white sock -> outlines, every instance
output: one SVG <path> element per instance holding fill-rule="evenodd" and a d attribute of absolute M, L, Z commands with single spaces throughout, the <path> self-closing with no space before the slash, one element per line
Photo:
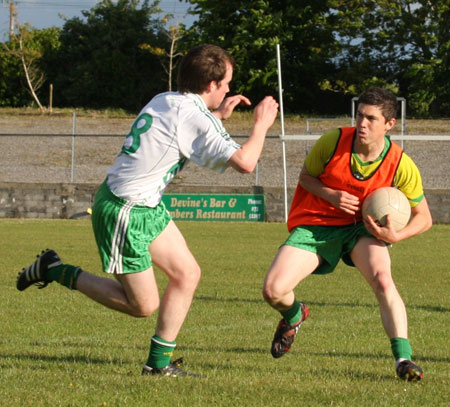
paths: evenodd
<path fill-rule="evenodd" d="M 408 360 L 404 358 L 400 358 L 396 360 L 395 368 L 397 369 L 399 364 L 403 361 L 406 360 Z"/>

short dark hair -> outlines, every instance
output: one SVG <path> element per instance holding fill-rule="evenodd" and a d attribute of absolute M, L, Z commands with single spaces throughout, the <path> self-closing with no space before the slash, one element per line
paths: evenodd
<path fill-rule="evenodd" d="M 392 119 L 397 117 L 397 112 L 398 108 L 397 101 L 397 97 L 391 92 L 386 89 L 378 87 L 372 87 L 359 96 L 358 101 L 358 106 L 360 103 L 370 105 L 374 105 L 380 107 L 382 113 L 386 121 L 386 122 Z"/>
<path fill-rule="evenodd" d="M 234 67 L 234 58 L 226 51 L 219 46 L 208 44 L 204 44 L 191 49 L 183 58 L 179 68 L 177 80 L 178 84 L 178 91 L 182 93 L 190 92 L 195 93 L 200 93 L 204 92 L 211 81 L 215 81 L 220 82 L 225 77 L 227 65 L 227 62 Z"/>

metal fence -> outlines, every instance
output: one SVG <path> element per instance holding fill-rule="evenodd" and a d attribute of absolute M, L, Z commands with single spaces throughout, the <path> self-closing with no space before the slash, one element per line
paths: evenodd
<path fill-rule="evenodd" d="M 109 168 L 112 164 L 124 141 L 124 135 L 97 135 L 81 134 L 75 135 L 59 134 L 0 134 L 0 148 L 2 159 L 0 167 L 0 182 L 21 182 L 98 183 L 102 182 Z M 284 185 L 284 179 L 287 186 L 295 186 L 298 180 L 298 176 L 307 152 L 319 135 L 301 134 L 267 138 L 256 173 L 244 175 L 230 169 L 223 174 L 219 174 L 191 163 L 174 181 L 192 185 L 279 186 Z M 403 136 L 393 135 L 391 140 L 404 142 L 405 152 L 412 157 L 422 172 L 425 188 L 450 188 L 449 135 L 425 135 Z M 237 138 L 237 142 L 245 140 Z M 283 144 L 285 149 L 283 154 Z"/>
<path fill-rule="evenodd" d="M 12 119 L 0 115 L 0 149 L 1 155 L 0 182 L 101 183 L 120 149 L 133 119 L 77 118 L 74 113 L 73 117 L 64 116 L 36 117 L 18 116 Z M 294 125 L 289 122 L 284 138 L 277 135 L 279 128 L 273 127 L 271 135 L 267 138 L 258 167 L 254 174 L 240 174 L 230 169 L 221 174 L 190 164 L 172 181 L 192 185 L 267 186 L 295 186 L 298 181 L 298 176 L 308 151 L 320 134 L 331 128 L 349 124 L 350 118 L 312 118 Z M 445 127 L 449 121 L 442 121 L 439 128 L 444 134 L 409 134 L 393 133 L 391 139 L 402 144 L 407 154 L 411 156 L 422 172 L 424 187 L 429 188 L 450 189 L 449 129 Z M 235 135 L 236 131 L 230 131 L 237 142 L 244 142 L 247 136 Z M 313 121 L 318 122 L 313 127 Z"/>

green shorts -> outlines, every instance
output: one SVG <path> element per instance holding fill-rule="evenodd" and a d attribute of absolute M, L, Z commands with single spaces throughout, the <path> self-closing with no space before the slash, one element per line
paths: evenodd
<path fill-rule="evenodd" d="M 350 254 L 361 236 L 372 236 L 365 228 L 363 222 L 343 226 L 315 226 L 305 225 L 294 228 L 284 244 L 302 249 L 318 254 L 323 260 L 322 264 L 313 272 L 316 274 L 327 274 L 333 272 L 338 263 L 341 258 L 348 266 L 354 266 Z"/>
<path fill-rule="evenodd" d="M 149 245 L 166 227 L 172 218 L 162 202 L 154 208 L 136 205 L 118 197 L 112 193 L 104 182 L 99 189 L 95 198 L 92 214 L 92 225 L 104 272 L 121 274 L 141 272 L 151 267 L 152 261 L 149 251 Z"/>

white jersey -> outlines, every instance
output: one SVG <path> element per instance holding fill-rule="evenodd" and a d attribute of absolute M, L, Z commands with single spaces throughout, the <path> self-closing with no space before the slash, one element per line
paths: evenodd
<path fill-rule="evenodd" d="M 178 92 L 168 92 L 157 95 L 144 107 L 134 122 L 119 154 L 107 175 L 107 185 L 115 195 L 139 205 L 154 207 L 160 202 L 164 190 L 173 178 L 183 168 L 189 159 L 201 166 L 222 172 L 228 167 L 228 160 L 240 146 L 232 140 L 219 119 L 212 114 L 201 97 L 193 93 L 182 94 Z"/>

